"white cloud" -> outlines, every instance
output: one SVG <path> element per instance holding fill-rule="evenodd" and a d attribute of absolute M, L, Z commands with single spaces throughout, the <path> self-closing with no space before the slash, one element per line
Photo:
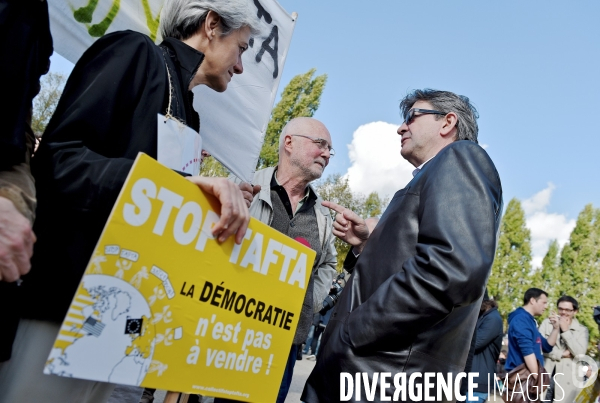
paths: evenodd
<path fill-rule="evenodd" d="M 361 126 L 354 132 L 352 141 L 348 146 L 351 165 L 346 174 L 349 179 L 349 185 L 353 191 L 367 194 L 376 191 L 382 196 L 392 196 L 397 191 L 403 188 L 412 178 L 413 166 L 401 157 L 400 152 L 401 146 L 400 137 L 396 132 L 398 126 L 393 124 L 379 121 L 366 124 Z"/>
<path fill-rule="evenodd" d="M 548 183 L 548 187 L 537 193 L 530 198 L 526 199 L 522 202 L 522 206 L 526 215 L 531 215 L 537 212 L 541 212 L 546 210 L 546 208 L 549 204 L 552 193 L 556 187 L 552 183 Z"/>
<path fill-rule="evenodd" d="M 553 239 L 557 239 L 560 247 L 567 243 L 571 232 L 575 226 L 576 219 L 569 220 L 565 215 L 554 213 L 548 213 L 547 208 L 550 202 L 551 196 L 555 188 L 552 183 L 548 183 L 548 187 L 540 191 L 522 202 L 522 206 L 525 212 L 526 218 L 526 224 L 531 232 L 532 258 L 532 265 L 535 269 L 541 267 L 542 260 L 547 252 L 549 244 Z"/>

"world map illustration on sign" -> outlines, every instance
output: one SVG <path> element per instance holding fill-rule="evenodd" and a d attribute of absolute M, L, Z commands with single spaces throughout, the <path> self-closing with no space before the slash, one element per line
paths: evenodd
<path fill-rule="evenodd" d="M 165 335 L 157 334 L 157 319 L 167 323 L 170 311 L 168 305 L 155 303 L 161 299 L 168 300 L 167 295 L 172 293 L 167 274 L 155 267 L 149 272 L 145 266 L 137 271 L 134 264 L 138 259 L 138 254 L 115 245 L 109 245 L 104 248 L 105 254 L 97 254 L 91 262 L 95 267 L 94 273 L 85 275 L 59 333 L 56 344 L 48 358 L 44 373 L 49 374 L 140 386 L 148 372 L 163 372 L 167 366 L 152 360 L 156 343 L 166 342 Z M 156 286 L 154 294 L 148 302 L 139 290 L 142 280 L 150 280 L 149 276 L 162 285 Z M 182 329 L 175 329 L 174 334 L 168 328 L 172 341 Z M 155 305 L 161 312 L 154 313 L 150 305 Z M 124 278 L 131 273 L 131 277 L 128 282 Z"/>

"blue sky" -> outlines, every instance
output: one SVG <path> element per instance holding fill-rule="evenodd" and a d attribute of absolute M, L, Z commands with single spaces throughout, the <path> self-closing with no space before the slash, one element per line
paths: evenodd
<path fill-rule="evenodd" d="M 294 75 L 316 66 L 318 73 L 328 73 L 328 82 L 316 117 L 323 120 L 333 133 L 337 148 L 346 143 L 359 125 L 378 120 L 399 124 L 398 102 L 408 90 L 426 87 L 449 90 L 468 96 L 480 111 L 480 143 L 485 143 L 501 174 L 506 200 L 515 197 L 523 199 L 544 188 L 549 180 L 557 186 L 552 199 L 553 209 L 575 216 L 587 202 L 600 206 L 600 188 L 595 186 L 599 163 L 600 130 L 594 121 L 600 109 L 600 2 L 514 1 L 489 2 L 473 1 L 395 1 L 367 3 L 351 2 L 282 0 L 281 4 L 290 12 L 297 11 L 299 16 L 282 82 L 287 82 Z M 349 163 L 346 152 L 340 152 L 328 169 L 344 173 Z M 365 4 L 374 4 L 370 10 Z"/>
<path fill-rule="evenodd" d="M 411 168 L 401 161 L 399 146 L 393 130 L 402 122 L 397 109 L 399 101 L 410 89 L 427 87 L 452 91 L 469 97 L 479 110 L 480 140 L 496 164 L 503 183 L 505 205 L 514 196 L 525 202 L 528 222 L 534 237 L 534 251 L 540 260 L 549 239 L 558 238 L 565 241 L 577 215 L 588 202 L 600 207 L 600 189 L 597 178 L 600 166 L 600 130 L 595 118 L 600 114 L 600 1 L 555 1 L 383 1 L 281 0 L 280 4 L 290 13 L 296 10 L 299 16 L 281 82 L 280 90 L 295 75 L 316 67 L 318 74 L 327 73 L 328 80 L 316 117 L 329 127 L 337 153 L 325 173 L 350 174 L 350 182 L 357 191 L 366 192 L 373 190 L 388 193 L 403 186 Z M 53 71 L 70 71 L 70 64 L 54 58 Z M 386 181 L 368 180 L 385 175 Z M 368 174 L 359 181 L 360 172 Z"/>

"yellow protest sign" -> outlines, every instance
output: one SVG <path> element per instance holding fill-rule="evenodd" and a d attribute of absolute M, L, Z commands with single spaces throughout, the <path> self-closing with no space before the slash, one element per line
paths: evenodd
<path fill-rule="evenodd" d="M 211 235 L 211 227 L 218 219 L 219 204 L 213 197 L 205 195 L 193 184 L 145 155 L 140 153 L 117 200 L 72 302 L 45 368 L 45 373 L 122 384 L 135 385 L 256 402 L 271 402 L 275 400 L 298 321 L 315 254 L 312 250 L 252 218 L 242 245 L 235 244 L 233 238 L 220 245 Z"/>

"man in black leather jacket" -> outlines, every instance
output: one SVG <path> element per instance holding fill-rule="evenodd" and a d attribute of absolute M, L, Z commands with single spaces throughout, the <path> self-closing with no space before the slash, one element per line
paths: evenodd
<path fill-rule="evenodd" d="M 349 382 L 341 373 L 348 373 L 363 392 L 343 396 L 346 401 L 389 400 L 395 390 L 393 376 L 403 373 L 408 381 L 411 374 L 431 372 L 456 375 L 464 370 L 469 348 L 485 287 L 493 263 L 502 208 L 502 193 L 500 179 L 493 163 L 487 154 L 477 143 L 477 112 L 466 97 L 447 92 L 426 89 L 413 91 L 399 105 L 406 121 L 398 128 L 402 146 L 401 155 L 416 167 L 413 180 L 403 189 L 396 193 L 375 229 L 370 235 L 363 220 L 350 210 L 329 202 L 322 203 L 338 212 L 334 226 L 334 234 L 352 245 L 354 254 L 358 256 L 353 275 L 343 292 L 322 338 L 320 358 L 308 380 L 302 396 L 304 402 L 339 402 L 342 394 L 340 387 L 347 387 Z M 449 399 L 445 393 L 438 397 L 435 378 L 427 393 L 437 401 L 455 401 L 455 392 Z M 376 389 L 373 396 L 367 396 L 363 376 Z M 422 388 L 422 397 L 407 395 L 408 401 L 424 401 L 426 392 Z M 386 385 L 380 381 L 382 373 L 391 373 Z M 423 377 L 417 378 L 415 384 L 424 387 Z"/>

